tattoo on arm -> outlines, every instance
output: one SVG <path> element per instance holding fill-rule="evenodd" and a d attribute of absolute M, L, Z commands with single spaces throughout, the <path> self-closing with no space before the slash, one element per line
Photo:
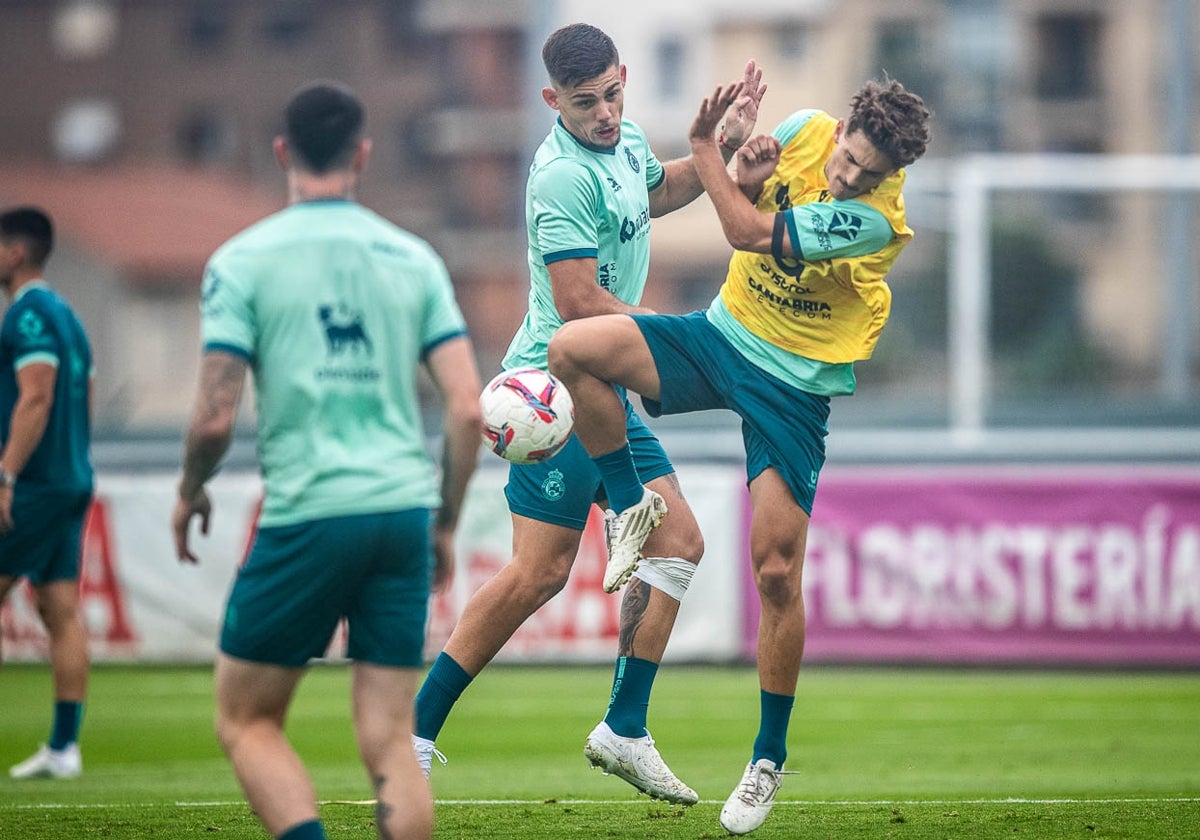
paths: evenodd
<path fill-rule="evenodd" d="M 205 355 L 201 365 L 199 388 L 195 407 L 185 443 L 181 495 L 188 499 L 199 490 L 215 471 L 231 440 L 233 423 L 241 396 L 247 365 L 246 361 L 226 353 L 214 352 Z M 219 432 L 213 432 L 214 423 L 218 424 Z"/>
<path fill-rule="evenodd" d="M 618 656 L 632 656 L 636 634 L 642 622 L 649 603 L 651 587 L 644 581 L 635 577 L 629 581 L 621 606 Z"/>

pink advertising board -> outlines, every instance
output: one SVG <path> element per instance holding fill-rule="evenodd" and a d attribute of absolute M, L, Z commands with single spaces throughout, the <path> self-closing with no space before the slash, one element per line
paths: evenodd
<path fill-rule="evenodd" d="M 1200 667 L 1200 467 L 1037 467 L 829 468 L 822 474 L 809 531 L 804 581 L 807 621 L 806 661 L 1104 664 Z M 746 562 L 743 652 L 752 658 L 758 619 L 758 601 Z"/>

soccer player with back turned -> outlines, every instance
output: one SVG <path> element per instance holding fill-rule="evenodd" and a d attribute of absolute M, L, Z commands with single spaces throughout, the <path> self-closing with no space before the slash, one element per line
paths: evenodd
<path fill-rule="evenodd" d="M 413 697 L 422 657 L 430 588 L 443 584 L 453 571 L 453 540 L 461 504 L 480 449 L 479 375 L 445 266 L 429 245 L 359 205 L 353 198 L 371 147 L 363 132 L 364 111 L 356 96 L 342 84 L 318 82 L 299 90 L 285 108 L 285 132 L 273 146 L 288 182 L 289 206 L 227 241 L 209 260 L 201 300 L 203 355 L 196 401 L 187 436 L 173 525 L 179 559 L 197 562 L 189 544 L 189 522 L 196 516 L 206 531 L 211 508 L 205 486 L 230 443 L 247 370 L 254 371 L 260 462 L 266 493 L 255 541 L 227 600 L 216 666 L 217 734 L 251 805 L 272 836 L 294 840 L 324 839 L 312 782 L 282 730 L 288 707 L 308 661 L 323 654 L 341 618 L 347 619 L 356 740 L 374 791 L 378 834 L 390 838 L 430 838 L 434 801 L 411 747 Z M 426 452 L 419 411 L 418 370 L 423 363 L 445 403 L 441 481 Z"/>

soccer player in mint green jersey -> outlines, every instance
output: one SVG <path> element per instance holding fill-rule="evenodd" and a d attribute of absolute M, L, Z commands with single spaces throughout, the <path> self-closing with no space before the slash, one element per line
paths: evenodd
<path fill-rule="evenodd" d="M 66 300 L 47 286 L 42 272 L 54 245 L 51 218 L 35 207 L 18 207 L 0 213 L 0 283 L 11 300 L 0 327 L 0 604 L 20 577 L 25 577 L 34 588 L 39 613 L 49 634 L 55 701 L 51 737 L 32 757 L 10 769 L 12 778 L 73 778 L 83 771 L 78 742 L 89 669 L 86 632 L 78 611 L 81 538 L 92 495 L 93 474 L 89 453 L 93 364 L 87 334 Z"/>
<path fill-rule="evenodd" d="M 549 349 L 550 366 L 572 392 L 577 411 L 576 433 L 591 452 L 621 451 L 626 434 L 614 386 L 636 391 L 652 415 L 730 409 L 741 417 L 751 507 L 750 560 L 761 606 L 756 654 L 760 688 L 760 726 L 742 776 L 720 812 L 723 829 L 738 836 L 756 830 L 769 816 L 785 770 L 786 740 L 806 638 L 802 575 L 809 518 L 824 458 L 830 397 L 854 392 L 853 362 L 868 358 L 888 317 L 891 297 L 884 278 L 911 237 L 902 196 L 906 168 L 927 150 L 929 110 L 921 99 L 893 80 L 866 83 L 853 97 L 845 120 L 814 109 L 795 112 L 770 135 L 752 137 L 738 152 L 736 180 L 731 178 L 712 132 L 740 87 L 720 88 L 702 104 L 689 135 L 695 165 L 734 251 L 722 290 L 707 310 L 686 315 L 612 316 L 573 322 L 557 333 Z"/>
<path fill-rule="evenodd" d="M 686 805 L 697 802 L 697 794 L 672 773 L 660 756 L 646 728 L 651 687 L 684 594 L 702 554 L 703 542 L 697 523 L 680 490 L 675 471 L 655 437 L 625 401 L 629 462 L 623 475 L 605 478 L 576 438 L 557 455 L 541 464 L 510 467 L 506 496 L 513 521 L 513 560 L 473 595 L 418 694 L 414 743 L 426 769 L 431 765 L 436 737 L 462 693 L 527 618 L 563 588 L 571 571 L 592 504 L 606 504 L 610 558 L 603 585 L 610 592 L 631 581 L 622 601 L 618 656 L 606 715 L 586 739 L 584 750 L 590 762 L 655 798 Z M 649 312 L 640 305 L 649 261 L 649 220 L 687 204 L 702 192 L 690 158 L 660 163 L 637 124 L 622 118 L 626 70 L 610 37 L 593 26 L 576 23 L 553 32 L 544 45 L 543 58 L 550 82 L 541 95 L 559 119 L 533 157 L 526 192 L 530 286 L 528 313 L 511 344 L 503 366 L 546 366 L 547 344 L 565 321 L 608 313 Z M 763 88 L 753 61 L 746 67 L 746 94 L 729 108 L 721 141 L 728 155 L 750 134 Z M 662 520 L 666 508 L 671 512 L 645 543 L 645 555 L 621 553 L 622 533 L 640 532 L 643 539 Z"/>
<path fill-rule="evenodd" d="M 429 245 L 354 202 L 355 189 L 370 151 L 361 104 L 349 88 L 319 81 L 296 92 L 285 111 L 285 134 L 275 140 L 275 154 L 287 177 L 290 206 L 225 242 L 208 263 L 201 294 L 203 356 L 173 520 L 177 553 L 182 562 L 198 562 L 188 542 L 193 517 L 206 532 L 211 505 L 205 488 L 230 442 L 247 371 L 253 371 L 258 415 L 258 446 L 265 498 L 255 540 L 226 603 L 216 667 L 217 734 L 251 806 L 272 836 L 292 840 L 324 839 L 312 783 L 282 730 L 288 706 L 309 659 L 323 655 L 341 618 L 347 622 L 356 736 L 375 797 L 379 837 L 429 838 L 433 823 L 433 797 L 411 747 L 413 699 L 422 658 L 429 594 L 452 575 L 454 530 L 480 447 L 479 374 L 445 266 Z M 425 451 L 417 386 L 423 364 L 445 402 L 441 475 Z"/>

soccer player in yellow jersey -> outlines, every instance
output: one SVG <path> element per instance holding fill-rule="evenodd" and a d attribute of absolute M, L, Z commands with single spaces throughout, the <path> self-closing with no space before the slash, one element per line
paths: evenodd
<path fill-rule="evenodd" d="M 907 166 L 925 154 L 930 113 L 921 99 L 894 80 L 870 81 L 854 95 L 844 120 L 814 109 L 794 113 L 769 136 L 754 137 L 738 150 L 736 181 L 727 174 L 715 130 L 741 85 L 719 89 L 704 101 L 690 131 L 693 162 L 719 216 L 726 238 L 735 249 L 722 290 L 707 310 L 689 315 L 611 315 L 568 322 L 557 332 L 549 347 L 550 369 L 567 384 L 577 407 L 575 434 L 595 458 L 622 448 L 625 417 L 614 384 L 639 393 L 651 416 L 727 408 L 741 416 L 752 510 L 751 560 L 761 604 L 757 654 L 761 701 L 760 727 L 747 768 L 721 812 L 721 826 L 736 835 L 759 828 L 771 809 L 786 759 L 786 737 L 803 650 L 805 624 L 801 577 L 808 521 L 824 451 L 830 397 L 854 392 L 853 362 L 869 358 L 889 314 L 891 295 L 884 278 L 910 237 L 901 191 Z"/>

